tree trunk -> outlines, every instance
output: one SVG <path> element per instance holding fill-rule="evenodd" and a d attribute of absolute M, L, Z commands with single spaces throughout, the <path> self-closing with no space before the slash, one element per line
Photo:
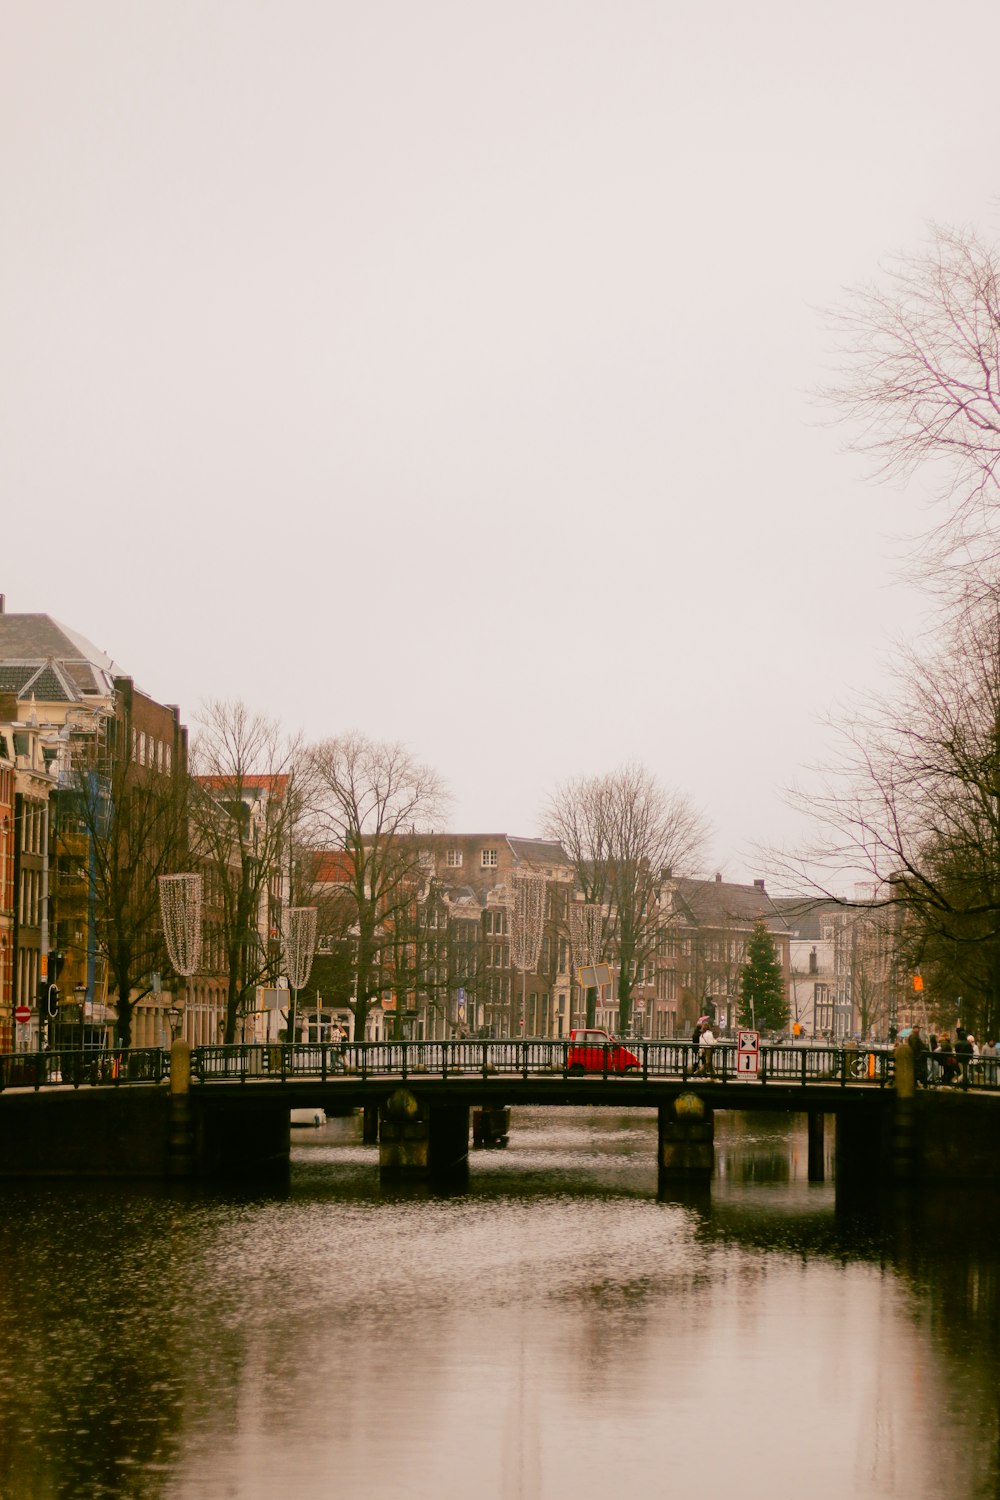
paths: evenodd
<path fill-rule="evenodd" d="M 131 986 L 121 987 L 116 1002 L 117 1015 L 115 1033 L 116 1046 L 120 1049 L 129 1049 L 132 1044 L 132 1020 L 133 1004 L 129 998 Z M 121 999 L 124 992 L 125 1000 Z"/>
<path fill-rule="evenodd" d="M 227 999 L 224 1038 L 225 1045 L 233 1045 L 235 1041 L 236 1024 L 240 998 L 240 949 L 238 948 L 229 952 Z"/>
<path fill-rule="evenodd" d="M 627 970 L 623 967 L 619 973 L 618 991 L 619 1009 L 619 1032 L 627 1034 L 631 1016 L 631 1009 L 632 983 L 627 974 Z"/>

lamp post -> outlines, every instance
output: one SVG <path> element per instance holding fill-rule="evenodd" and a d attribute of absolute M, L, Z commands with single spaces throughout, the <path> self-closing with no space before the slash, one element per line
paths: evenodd
<path fill-rule="evenodd" d="M 74 995 L 77 1005 L 80 1021 L 80 1046 L 82 1051 L 86 1046 L 87 1042 L 87 989 L 85 984 L 79 983 L 74 986 Z"/>

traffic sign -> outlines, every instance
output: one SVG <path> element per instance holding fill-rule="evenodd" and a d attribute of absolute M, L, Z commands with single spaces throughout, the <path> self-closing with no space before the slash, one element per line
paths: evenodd
<path fill-rule="evenodd" d="M 15 1022 L 21 1025 L 26 1025 L 30 1022 L 31 1014 L 29 1007 L 23 1005 L 16 1007 L 14 1014 Z"/>
<path fill-rule="evenodd" d="M 742 1030 L 738 1032 L 737 1047 L 737 1075 L 756 1075 L 759 1070 L 759 1057 L 760 1035 L 758 1031 Z"/>

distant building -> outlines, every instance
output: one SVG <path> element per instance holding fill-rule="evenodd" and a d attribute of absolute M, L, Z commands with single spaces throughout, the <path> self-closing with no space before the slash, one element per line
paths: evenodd
<path fill-rule="evenodd" d="M 0 1052 L 11 1050 L 13 1039 L 13 1003 L 15 889 L 15 765 L 11 733 L 0 726 Z"/>
<path fill-rule="evenodd" d="M 910 1017 L 901 1013 L 905 998 L 898 956 L 898 912 L 895 907 L 872 900 L 867 887 L 858 887 L 851 901 L 801 896 L 775 898 L 792 931 L 792 996 L 805 1030 L 818 1037 L 842 1038 L 856 1035 L 863 1039 L 886 1039 L 892 1027 L 904 1024 Z"/>
<path fill-rule="evenodd" d="M 789 926 L 783 914 L 767 893 L 762 879 L 750 885 L 725 882 L 718 873 L 713 880 L 664 877 L 660 895 L 662 937 L 656 979 L 658 1003 L 666 1006 L 663 1022 L 669 1029 L 664 1034 L 687 1035 L 701 1013 L 709 1014 L 720 1030 L 731 1032 L 736 1028 L 747 943 L 756 920 L 764 920 L 784 976 L 787 999 L 791 970 Z"/>
<path fill-rule="evenodd" d="M 14 992 L 33 1008 L 32 1034 L 37 1037 L 37 1008 L 42 976 L 58 983 L 60 1025 L 84 1015 L 103 1018 L 109 1000 L 107 971 L 99 943 L 86 829 L 74 808 L 79 776 L 84 769 L 105 776 L 113 762 L 133 764 L 141 774 L 185 775 L 187 763 L 187 732 L 176 706 L 159 704 L 119 671 L 112 659 L 80 634 L 45 614 L 8 614 L 0 594 L 0 724 L 7 724 L 17 772 L 25 782 L 24 825 L 15 831 L 15 845 L 23 851 L 27 885 L 18 897 L 33 916 L 34 861 L 44 868 L 48 907 L 37 922 L 17 921 Z M 153 993 L 135 1010 L 133 1044 L 157 1045 L 170 1037 L 166 1008 L 171 997 Z M 43 848 L 30 852 L 23 841 L 33 844 L 36 807 L 45 801 Z M 47 951 L 39 950 L 45 928 Z"/>

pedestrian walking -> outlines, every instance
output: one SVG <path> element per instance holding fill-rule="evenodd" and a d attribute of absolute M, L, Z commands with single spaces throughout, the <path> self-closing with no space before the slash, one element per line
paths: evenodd
<path fill-rule="evenodd" d="M 935 1056 L 941 1071 L 941 1081 L 944 1086 L 952 1086 L 960 1075 L 960 1065 L 950 1035 L 947 1031 L 943 1031 L 940 1036 L 938 1049 Z"/>
<path fill-rule="evenodd" d="M 705 1024 L 701 1028 L 699 1044 L 700 1058 L 698 1071 L 701 1076 L 714 1077 L 713 1064 L 713 1058 L 715 1039 L 710 1022 L 706 1020 Z"/>
<path fill-rule="evenodd" d="M 922 1087 L 926 1087 L 927 1081 L 927 1047 L 920 1033 L 920 1026 L 914 1024 L 906 1041 L 914 1056 L 914 1072 L 916 1084 Z"/>

